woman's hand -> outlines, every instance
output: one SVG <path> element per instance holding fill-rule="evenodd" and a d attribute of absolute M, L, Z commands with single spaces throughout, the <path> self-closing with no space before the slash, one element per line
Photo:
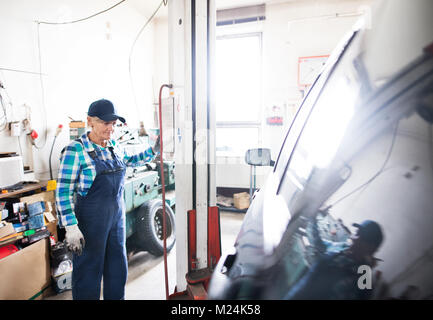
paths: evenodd
<path fill-rule="evenodd" d="M 78 227 L 78 225 L 70 225 L 72 226 L 67 226 L 65 227 L 66 231 L 65 238 L 68 249 L 74 253 L 80 256 L 85 245 L 85 241 L 84 237 L 82 233 Z"/>

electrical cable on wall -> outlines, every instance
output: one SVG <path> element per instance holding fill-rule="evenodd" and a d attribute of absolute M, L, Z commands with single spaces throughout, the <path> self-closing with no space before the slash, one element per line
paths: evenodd
<path fill-rule="evenodd" d="M 6 108 L 4 104 L 2 95 L 0 93 L 0 106 L 1 104 L 3 114 L 1 115 L 0 120 L 1 121 L 0 128 L 0 132 L 2 132 L 6 130 L 8 121 L 7 120 L 7 113 Z"/>
<path fill-rule="evenodd" d="M 42 74 L 42 60 L 41 55 L 40 36 L 40 32 L 39 28 L 40 24 L 38 22 L 37 27 L 37 40 L 38 50 L 39 70 L 39 74 L 41 90 L 41 100 L 42 106 L 43 116 L 45 120 L 44 122 L 45 126 L 44 131 L 44 142 L 42 146 L 38 146 L 35 141 L 33 144 L 35 148 L 40 150 L 41 149 L 45 146 L 47 142 L 48 124 L 46 108 L 45 101 L 45 93 Z"/>
<path fill-rule="evenodd" d="M 5 106 L 3 97 L 0 93 L 0 103 L 4 115 L 0 117 L 0 119 L 4 119 L 5 123 L 0 125 L 1 128 L 0 131 L 1 132 L 7 129 L 7 123 L 8 123 L 6 106 Z M 23 70 L 14 69 L 6 68 L 0 68 L 0 73 L 2 75 L 2 79 L 4 76 L 2 71 L 9 71 L 29 74 L 36 75 L 44 75 L 38 72 L 34 72 Z M 0 87 L 6 96 L 9 102 L 8 102 L 12 109 L 13 106 L 12 101 L 12 100 L 9 95 L 3 84 L 4 83 L 0 81 Z M 23 154 L 23 150 L 21 144 L 20 138 L 18 135 L 18 141 L 20 153 L 21 157 Z M 31 128 L 29 122 L 29 115 L 27 112 L 26 120 L 23 121 L 27 121 L 28 125 L 27 124 L 29 131 Z M 32 139 L 30 140 L 33 145 L 34 143 L 34 133 L 30 133 Z M 27 109 L 29 107 L 24 104 L 24 105 Z"/>
<path fill-rule="evenodd" d="M 24 70 L 12 69 L 8 68 L 0 67 L 0 70 L 3 71 L 9 71 L 23 73 L 36 75 L 40 75 L 40 73 L 39 72 L 35 72 Z M 47 74 L 42 74 L 45 75 Z"/>
<path fill-rule="evenodd" d="M 98 12 L 89 16 L 79 19 L 69 21 L 59 22 L 39 21 L 35 21 L 37 24 L 37 37 L 38 49 L 39 69 L 40 83 L 41 89 L 42 109 L 45 121 L 45 129 L 44 142 L 42 146 L 39 146 L 34 143 L 34 146 L 38 149 L 42 149 L 46 145 L 47 141 L 48 125 L 46 108 L 45 101 L 45 92 L 43 79 L 42 66 L 41 48 L 40 41 L 40 24 L 53 25 L 58 25 L 71 24 L 81 22 L 90 19 L 108 11 L 116 7 L 127 0 L 123 0 L 118 2 L 112 6 L 104 10 Z M 131 58 L 133 50 L 138 39 L 143 31 L 150 22 L 152 20 L 163 4 L 166 6 L 168 4 L 168 0 L 162 0 L 156 9 L 140 30 L 137 35 L 132 45 L 129 57 L 129 73 L 135 104 L 137 108 L 137 111 L 139 111 L 132 80 L 131 69 Z M 54 138 L 53 145 L 55 141 Z"/>
<path fill-rule="evenodd" d="M 116 7 L 127 0 L 123 0 L 106 9 L 81 19 L 74 20 L 61 22 L 38 21 L 34 21 L 37 23 L 38 48 L 39 54 L 39 59 L 40 73 L 39 71 L 42 94 L 42 100 L 44 114 L 46 114 L 45 106 L 45 102 L 44 89 L 42 75 L 42 69 L 41 65 L 42 63 L 40 45 L 40 33 L 39 28 L 40 24 L 54 25 L 58 25 L 71 24 L 81 22 L 92 18 L 108 11 Z M 137 41 L 139 37 L 143 31 L 156 14 L 162 5 L 163 3 L 165 6 L 168 4 L 168 0 L 162 0 L 162 1 L 157 8 L 146 22 L 137 35 L 131 48 L 129 59 L 129 73 L 135 104 L 137 108 L 137 111 L 139 111 L 134 89 L 132 82 L 131 67 L 131 58 L 132 52 Z M 42 147 L 34 146 L 38 149 L 42 148 L 46 143 L 47 133 L 47 126 L 46 124 L 45 137 L 45 141 Z M 45 116 L 45 122 L 47 125 L 47 120 Z"/>
<path fill-rule="evenodd" d="M 56 140 L 58 136 L 61 131 L 63 126 L 60 124 L 56 130 L 56 131 L 53 142 L 51 148 L 49 156 L 49 166 L 50 176 L 50 180 L 53 180 L 52 164 L 51 163 L 52 154 L 55 143 Z"/>
<path fill-rule="evenodd" d="M 106 12 L 112 9 L 117 6 L 126 1 L 127 0 L 123 0 L 106 9 L 91 15 L 87 17 L 75 20 L 62 22 L 56 22 L 38 21 L 34 21 L 39 24 L 58 25 L 67 24 L 71 24 L 84 21 L 92 18 L 96 16 Z"/>
<path fill-rule="evenodd" d="M 84 21 L 106 12 L 126 1 L 127 0 L 123 0 L 106 9 L 91 15 L 87 17 L 75 20 L 62 22 L 35 21 L 37 24 L 37 39 L 38 49 L 39 71 L 41 91 L 42 107 L 43 113 L 45 120 L 45 129 L 44 142 L 42 146 L 39 146 L 33 143 L 36 149 L 42 149 L 46 145 L 47 141 L 48 125 L 46 109 L 45 102 L 45 93 L 43 80 L 42 75 L 43 75 L 42 70 L 41 45 L 40 47 L 40 25 L 42 24 L 53 25 L 57 25 L 70 24 L 79 22 Z"/>
<path fill-rule="evenodd" d="M 0 103 L 2 111 L 3 114 L 0 117 L 0 132 L 2 132 L 6 130 L 7 128 L 7 123 L 9 122 L 7 118 L 7 110 L 4 101 L 2 93 L 0 91 Z M 11 101 L 10 97 L 7 92 L 2 81 L 0 81 L 0 90 L 5 93 L 9 101 L 9 104 L 12 105 L 10 101 Z"/>

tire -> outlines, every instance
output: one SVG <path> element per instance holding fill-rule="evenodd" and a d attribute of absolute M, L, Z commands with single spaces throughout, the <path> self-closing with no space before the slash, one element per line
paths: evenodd
<path fill-rule="evenodd" d="M 158 199 L 154 199 L 145 203 L 138 209 L 136 221 L 137 221 L 137 227 L 135 237 L 135 243 L 138 248 L 142 250 L 147 251 L 153 255 L 158 256 L 163 255 L 163 213 L 162 200 Z M 175 243 L 175 218 L 174 213 L 168 204 L 165 204 L 166 212 L 166 240 L 167 254 L 172 249 Z"/>

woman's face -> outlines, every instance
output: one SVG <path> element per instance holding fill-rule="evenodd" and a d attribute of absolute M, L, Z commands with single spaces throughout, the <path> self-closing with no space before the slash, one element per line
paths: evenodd
<path fill-rule="evenodd" d="M 113 134 L 115 125 L 117 120 L 109 121 L 105 121 L 95 117 L 93 117 L 88 119 L 89 125 L 91 126 L 93 134 L 97 139 L 102 141 L 110 139 L 112 134 Z"/>

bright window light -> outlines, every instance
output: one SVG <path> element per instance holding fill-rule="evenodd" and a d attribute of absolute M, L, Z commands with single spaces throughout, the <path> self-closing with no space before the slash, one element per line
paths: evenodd
<path fill-rule="evenodd" d="M 233 37 L 225 37 L 217 39 L 216 52 L 216 117 L 217 121 L 258 121 L 259 117 L 261 102 L 261 42 L 259 34 L 252 34 Z"/>
<path fill-rule="evenodd" d="M 259 132 L 259 128 L 217 128 L 216 133 L 216 142 L 218 155 L 223 156 L 237 156 L 244 157 L 247 150 L 254 148 L 258 148 Z"/>
<path fill-rule="evenodd" d="M 329 83 L 330 87 L 325 88 L 314 109 L 302 134 L 292 158 L 290 165 L 290 170 L 295 173 L 297 177 L 307 180 L 311 172 L 314 167 L 321 168 L 327 167 L 335 155 L 344 135 L 347 127 L 354 113 L 354 107 L 357 91 L 344 77 L 339 79 L 335 84 Z"/>
<path fill-rule="evenodd" d="M 312 114 L 307 127 L 305 133 L 302 137 L 302 144 L 308 151 L 309 162 L 314 166 L 320 168 L 325 168 L 329 164 L 338 148 L 348 125 L 353 115 L 354 111 L 355 94 L 354 90 L 347 85 L 345 80 L 342 79 L 332 87 L 328 88 L 323 97 L 319 98 L 319 103 L 315 108 Z"/>
<path fill-rule="evenodd" d="M 216 54 L 216 115 L 217 127 L 216 134 L 217 156 L 223 156 L 244 157 L 246 150 L 252 148 L 258 148 L 260 139 L 260 117 L 262 102 L 261 59 L 261 33 L 251 33 L 217 37 Z"/>

